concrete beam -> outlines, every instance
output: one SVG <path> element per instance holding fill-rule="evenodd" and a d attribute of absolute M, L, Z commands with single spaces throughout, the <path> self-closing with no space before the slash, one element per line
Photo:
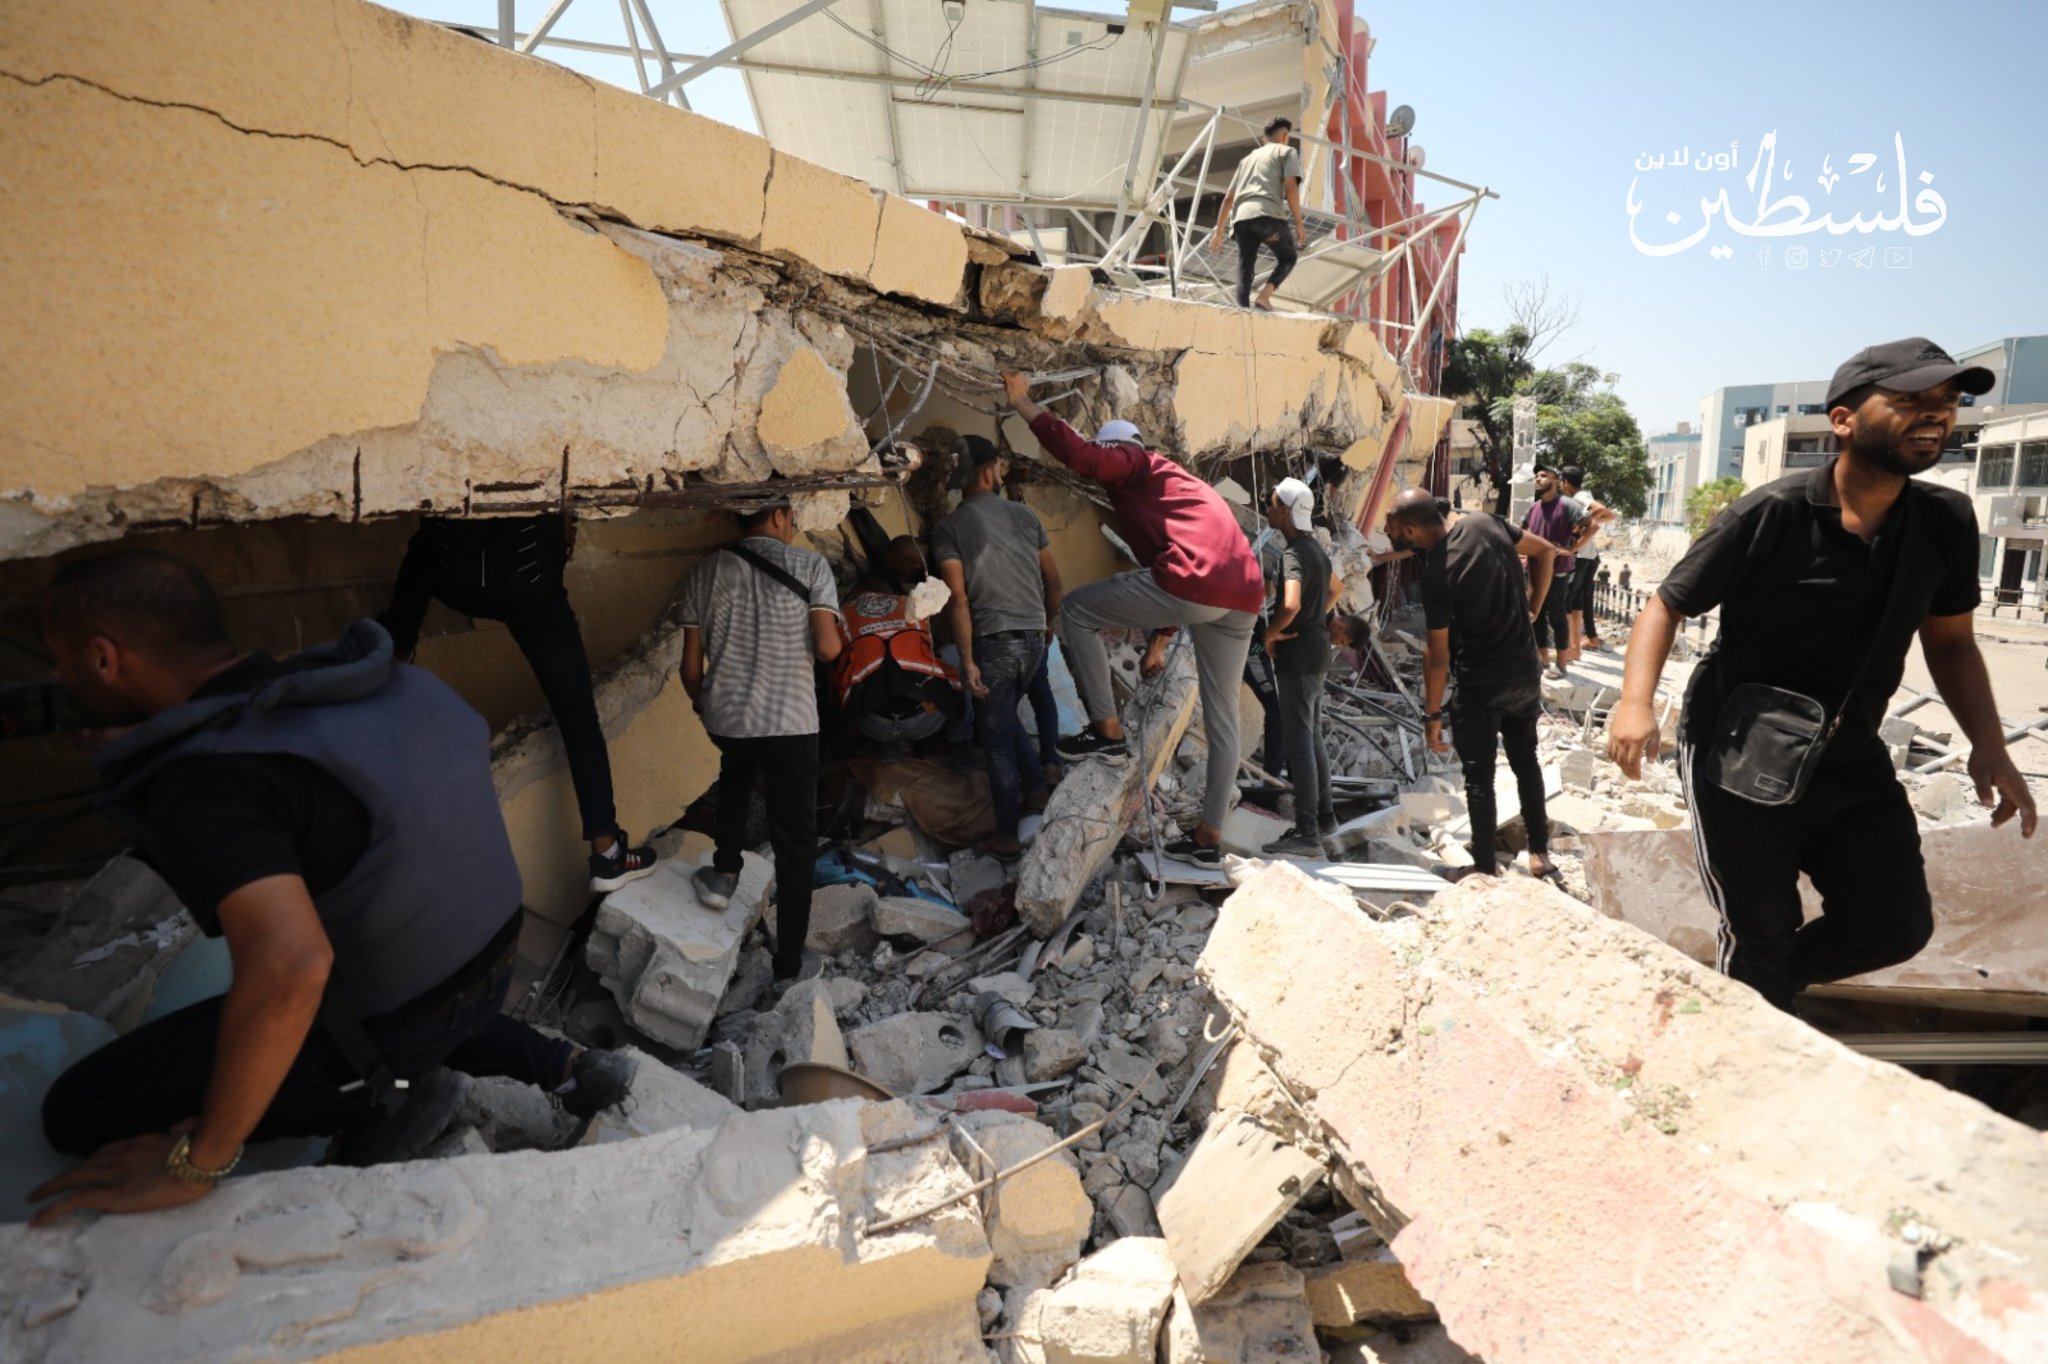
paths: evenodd
<path fill-rule="evenodd" d="M 1435 900 L 1430 916 L 1375 923 L 1340 894 L 1281 864 L 1259 871 L 1226 903 L 1197 969 L 1356 1182 L 1377 1196 L 1397 1225 L 1392 1248 L 1457 1343 L 1497 1364 L 1618 1352 L 1643 1359 L 1708 1360 L 1755 1351 L 1812 1362 L 2041 1357 L 2048 1348 L 2048 1148 L 2039 1134 L 1947 1089 L 1850 1052 L 1674 951 L 1538 883 L 1471 878 Z"/>
<path fill-rule="evenodd" d="M 194 1205 L 142 1216 L 73 1219 L 57 1230 L 0 1229 L 0 1359 L 193 1360 L 346 1358 L 359 1361 L 498 1358 L 597 1361 L 658 1357 L 713 1361 L 819 1358 L 867 1363 L 906 1358 L 980 1364 L 985 1358 L 975 1305 L 991 1256 L 971 1200 L 879 1238 L 863 1226 L 968 1188 L 969 1177 L 940 1141 L 881 1148 L 919 1130 L 923 1122 L 902 1105 L 841 1102 L 730 1116 L 712 1132 L 688 1128 L 549 1154 L 486 1155 L 361 1170 L 302 1169 L 232 1180 Z"/>

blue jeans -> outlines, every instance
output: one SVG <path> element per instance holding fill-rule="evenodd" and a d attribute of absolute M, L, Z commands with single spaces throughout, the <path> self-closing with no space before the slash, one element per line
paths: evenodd
<path fill-rule="evenodd" d="M 1052 654 L 1049 647 L 1044 651 L 1040 665 L 1027 690 L 1027 697 L 1036 723 L 1037 757 L 1042 768 L 1057 766 L 1060 761 L 1057 745 L 1060 728 L 1059 714 L 1049 675 Z"/>
<path fill-rule="evenodd" d="M 976 735 L 984 754 L 998 836 L 1015 838 L 1020 824 L 1022 789 L 1042 787 L 1044 778 L 1031 736 L 1025 732 L 1018 715 L 1018 705 L 1044 661 L 1045 641 L 1041 631 L 1018 631 L 974 638 L 974 660 L 988 694 L 975 700 Z"/>
<path fill-rule="evenodd" d="M 213 996 L 134 1029 L 78 1062 L 56 1080 L 42 1105 L 45 1136 L 54 1150 L 87 1155 L 112 1141 L 169 1130 L 176 1123 L 199 1116 L 214 1071 L 224 996 Z M 508 958 L 482 981 L 427 1016 L 392 1025 L 366 1020 L 365 1029 L 396 1077 L 412 1079 L 441 1064 L 473 1076 L 506 1076 L 551 1089 L 563 1079 L 574 1049 L 570 1042 L 548 1037 L 500 1012 L 510 987 L 514 963 Z M 334 1134 L 374 1114 L 367 1087 L 342 1091 L 356 1076 L 317 1019 L 250 1141 Z"/>

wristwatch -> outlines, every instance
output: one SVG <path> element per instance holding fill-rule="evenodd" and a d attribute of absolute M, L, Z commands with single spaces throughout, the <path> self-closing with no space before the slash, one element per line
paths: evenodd
<path fill-rule="evenodd" d="M 1421 717 L 1425 723 L 1439 723 L 1445 718 L 1443 709 L 1439 709 L 1434 711 L 1424 712 Z"/>
<path fill-rule="evenodd" d="M 207 1169 L 196 1165 L 190 1160 L 191 1136 L 187 1134 L 179 1137 L 166 1158 L 166 1168 L 173 1177 L 185 1182 L 210 1186 L 216 1185 L 230 1174 L 239 1163 L 246 1146 L 239 1146 L 233 1158 L 223 1168 Z"/>

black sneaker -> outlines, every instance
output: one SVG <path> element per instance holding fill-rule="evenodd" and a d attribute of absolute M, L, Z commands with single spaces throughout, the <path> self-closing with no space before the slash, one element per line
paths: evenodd
<path fill-rule="evenodd" d="M 586 1049 L 579 1053 L 572 1064 L 570 1086 L 557 1092 L 564 1110 L 576 1118 L 587 1120 L 604 1110 L 615 1106 L 629 1094 L 637 1072 L 637 1059 L 623 1052 Z"/>
<path fill-rule="evenodd" d="M 612 853 L 592 853 L 589 857 L 590 879 L 589 888 L 594 893 L 607 893 L 652 874 L 659 859 L 651 846 L 630 847 L 623 829 L 615 834 L 616 841 Z"/>
<path fill-rule="evenodd" d="M 1262 846 L 1262 851 L 1269 855 L 1276 856 L 1320 859 L 1323 854 L 1321 839 L 1317 833 L 1291 828 L 1279 838 Z"/>
<path fill-rule="evenodd" d="M 1205 866 L 1219 866 L 1221 859 L 1221 847 L 1197 844 L 1190 836 L 1163 845 L 1162 851 L 1167 856 Z"/>
<path fill-rule="evenodd" d="M 1111 756 L 1125 756 L 1128 752 L 1128 746 L 1124 738 L 1110 739 L 1091 729 L 1084 729 L 1080 734 L 1060 737 L 1057 741 L 1058 752 L 1066 758 L 1079 759 L 1098 755 Z"/>
<path fill-rule="evenodd" d="M 739 877 L 735 874 L 721 872 L 706 864 L 692 873 L 692 884 L 701 902 L 710 909 L 723 910 L 729 906 L 732 895 L 736 892 Z"/>
<path fill-rule="evenodd" d="M 357 1168 L 420 1159 L 453 1120 L 472 1083 L 469 1075 L 439 1065 L 408 1082 L 401 1105 L 392 1113 L 376 1112 L 367 1121 L 336 1136 L 330 1146 L 326 1163 Z"/>

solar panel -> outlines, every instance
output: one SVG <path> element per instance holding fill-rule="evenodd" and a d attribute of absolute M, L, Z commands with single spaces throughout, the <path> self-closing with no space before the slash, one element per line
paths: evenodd
<path fill-rule="evenodd" d="M 1111 33 L 1109 17 L 1031 7 L 1025 0 L 967 0 L 954 26 L 938 0 L 843 0 L 749 49 L 745 61 L 800 68 L 804 74 L 744 70 L 763 135 L 780 149 L 911 198 L 1069 201 L 1077 206 L 1115 204 L 1130 158 L 1152 61 L 1153 29 Z M 1190 47 L 1191 29 L 1166 28 L 1152 115 L 1146 121 L 1134 189 L 1138 198 L 1150 189 Z M 788 0 L 721 0 L 725 19 L 736 36 L 754 31 L 788 11 Z M 1123 104 L 1088 103 L 1033 94 L 1110 96 Z M 847 77 L 896 77 L 894 85 Z"/>

